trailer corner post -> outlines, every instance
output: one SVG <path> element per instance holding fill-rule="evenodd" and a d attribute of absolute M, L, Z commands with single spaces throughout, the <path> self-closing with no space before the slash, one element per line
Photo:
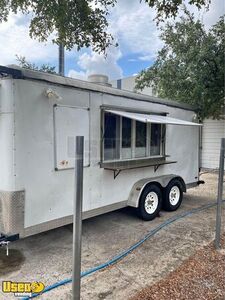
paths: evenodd
<path fill-rule="evenodd" d="M 80 294 L 81 272 L 81 251 L 82 229 L 82 213 L 83 191 L 83 167 L 84 145 L 84 136 L 77 136 L 76 139 L 75 167 L 75 177 L 74 206 L 73 229 L 73 256 L 72 287 L 72 300 L 80 300 Z"/>
<path fill-rule="evenodd" d="M 224 170 L 225 152 L 225 138 L 222 138 L 221 141 L 220 157 L 219 172 L 218 187 L 217 206 L 216 225 L 215 247 L 217 249 L 219 249 L 221 245 L 220 246 L 221 232 L 221 223 L 222 205 L 223 187 Z"/>

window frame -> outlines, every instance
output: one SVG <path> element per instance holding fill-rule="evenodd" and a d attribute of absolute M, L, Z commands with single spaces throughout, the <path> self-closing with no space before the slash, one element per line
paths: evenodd
<path fill-rule="evenodd" d="M 119 130 L 120 134 L 119 139 L 119 158 L 117 158 L 110 160 L 105 160 L 104 153 L 104 144 L 105 122 L 105 116 L 108 112 L 102 109 L 101 114 L 101 139 L 100 143 L 101 143 L 100 147 L 101 151 L 101 160 L 100 158 L 101 163 L 109 162 L 116 162 L 131 161 L 149 159 L 165 159 L 166 157 L 165 151 L 167 150 L 165 149 L 166 143 L 166 124 L 160 124 L 161 126 L 161 132 L 160 151 L 160 155 L 156 155 L 152 156 L 150 155 L 151 147 L 151 123 L 146 123 L 146 151 L 147 155 L 142 157 L 135 157 L 136 143 L 136 124 L 137 120 L 131 119 L 131 158 L 122 158 L 122 120 L 123 116 L 119 116 L 119 126 L 120 126 Z M 136 112 L 139 113 L 143 113 L 141 112 Z"/>

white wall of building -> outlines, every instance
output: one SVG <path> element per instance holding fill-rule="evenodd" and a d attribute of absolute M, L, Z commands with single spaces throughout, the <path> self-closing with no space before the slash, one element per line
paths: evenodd
<path fill-rule="evenodd" d="M 221 138 L 225 137 L 225 120 L 218 120 L 206 119 L 204 122 L 202 132 L 202 150 L 201 165 L 203 168 L 218 169 L 219 165 L 220 147 L 221 142 Z"/>
<path fill-rule="evenodd" d="M 128 77 L 116 80 L 111 81 L 109 82 L 113 85 L 111 86 L 117 88 L 124 90 L 126 90 L 134 92 L 135 90 L 135 80 L 137 76 L 132 76 Z M 136 91 L 139 93 L 152 96 L 156 96 L 153 92 L 152 88 L 151 87 L 147 87 L 140 91 Z"/>

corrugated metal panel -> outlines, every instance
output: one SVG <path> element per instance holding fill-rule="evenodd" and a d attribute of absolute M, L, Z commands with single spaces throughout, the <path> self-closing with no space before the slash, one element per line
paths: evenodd
<path fill-rule="evenodd" d="M 111 113 L 129 118 L 135 120 L 146 123 L 150 123 L 167 124 L 177 125 L 192 126 L 201 126 L 201 124 L 191 122 L 179 119 L 169 117 L 165 116 L 155 115 L 151 115 L 135 113 L 122 111 L 106 110 L 106 111 Z"/>
<path fill-rule="evenodd" d="M 225 137 L 225 120 L 216 120 L 208 119 L 204 121 L 203 126 L 202 143 L 202 147 L 201 166 L 204 168 L 217 169 L 219 166 L 219 160 L 220 150 L 221 138 Z"/>

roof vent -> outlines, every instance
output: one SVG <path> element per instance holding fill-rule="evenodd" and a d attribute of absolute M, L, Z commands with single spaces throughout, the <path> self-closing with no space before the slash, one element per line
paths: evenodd
<path fill-rule="evenodd" d="M 6 66 L 6 67 L 20 70 L 23 68 L 16 64 L 9 64 L 7 65 Z"/>
<path fill-rule="evenodd" d="M 88 81 L 92 83 L 95 83 L 100 85 L 107 86 L 111 87 L 112 86 L 109 82 L 109 80 L 108 76 L 100 74 L 92 74 L 94 75 L 89 75 L 88 77 Z"/>

